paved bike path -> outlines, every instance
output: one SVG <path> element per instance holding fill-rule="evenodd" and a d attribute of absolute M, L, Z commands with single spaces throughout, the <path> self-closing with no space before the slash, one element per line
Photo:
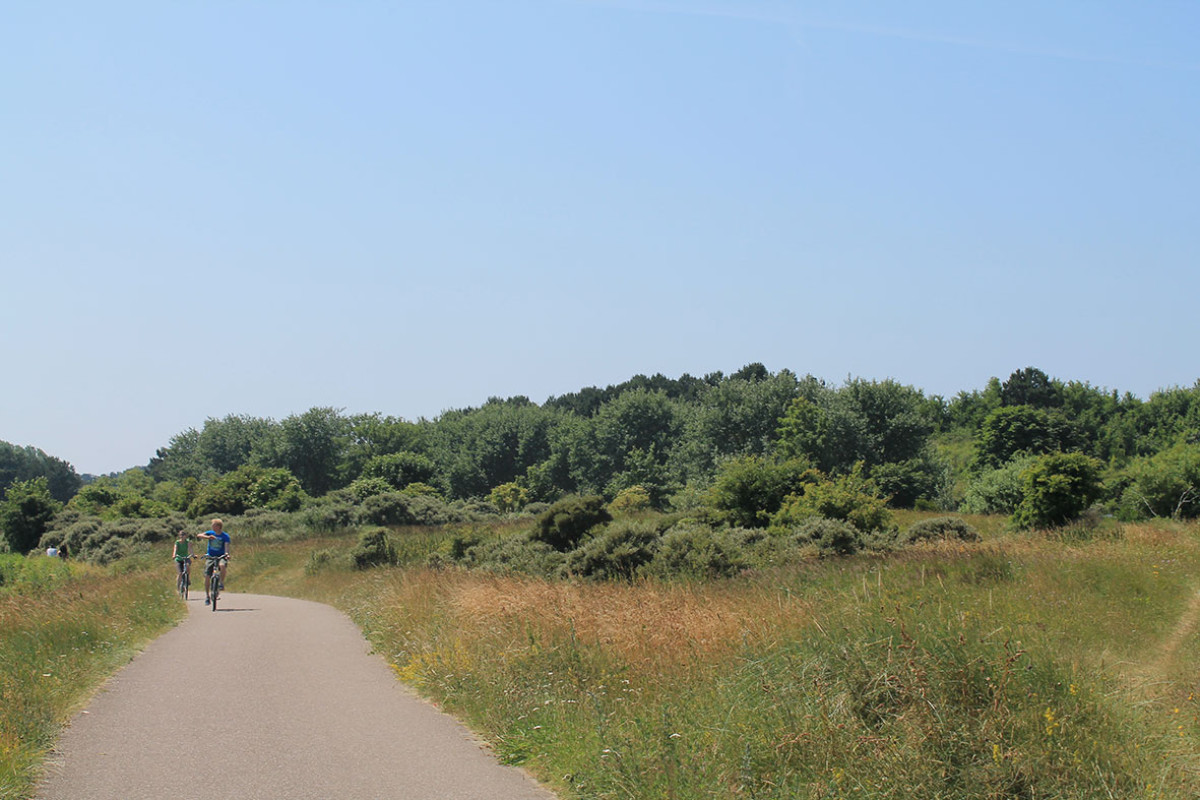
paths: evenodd
<path fill-rule="evenodd" d="M 112 679 L 62 735 L 36 796 L 40 800 L 224 800 L 388 800 L 552 800 L 554 796 L 517 769 L 500 765 L 464 727 L 401 685 L 381 657 L 369 655 L 369 645 L 349 619 L 328 605 L 276 597 L 228 593 L 215 613 L 193 598 L 186 621 L 157 640 Z M 208 710 L 221 710 L 215 720 Z"/>

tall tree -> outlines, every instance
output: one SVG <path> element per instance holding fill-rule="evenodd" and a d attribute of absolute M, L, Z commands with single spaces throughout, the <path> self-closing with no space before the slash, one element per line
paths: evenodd
<path fill-rule="evenodd" d="M 12 552 L 26 553 L 37 545 L 38 541 L 61 506 L 50 494 L 46 477 L 38 477 L 27 481 L 17 481 L 12 484 L 0 505 L 0 531 L 7 546 Z"/>
<path fill-rule="evenodd" d="M 33 446 L 19 447 L 11 443 L 0 441 L 0 498 L 4 497 L 8 487 L 16 481 L 26 481 L 41 477 L 46 478 L 48 490 L 53 498 L 59 502 L 66 502 L 82 486 L 82 479 L 68 462 L 52 456 Z"/>

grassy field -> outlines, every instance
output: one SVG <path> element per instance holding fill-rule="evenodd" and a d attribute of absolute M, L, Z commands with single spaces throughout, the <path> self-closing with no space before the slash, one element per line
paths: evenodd
<path fill-rule="evenodd" d="M 402 678 L 486 736 L 503 760 L 522 765 L 570 798 L 1192 798 L 1200 796 L 1197 624 L 1200 620 L 1200 538 L 1196 527 L 1168 523 L 1049 535 L 1009 535 L 998 520 L 973 519 L 983 542 L 932 545 L 889 554 L 820 561 L 714 582 L 569 583 L 413 566 L 364 572 L 312 567 L 312 543 L 246 543 L 240 551 L 251 588 L 331 601 L 353 615 Z M 437 535 L 398 532 L 395 539 L 414 556 L 436 544 Z M 317 542 L 327 554 L 351 548 L 352 539 Z"/>
<path fill-rule="evenodd" d="M 1020 535 L 1005 531 L 1002 519 L 971 518 L 983 541 L 930 544 L 890 553 L 811 561 L 719 581 L 564 582 L 423 566 L 426 556 L 453 533 L 405 528 L 392 534 L 404 565 L 356 572 L 344 565 L 355 538 L 294 539 L 264 533 L 239 539 L 229 588 L 310 598 L 336 604 L 354 617 L 400 678 L 467 722 L 508 762 L 521 765 L 569 798 L 1193 798 L 1200 796 L 1200 640 L 1200 527 L 1167 523 Z M 74 566 L 58 574 L 32 572 L 0 589 L 0 797 L 16 798 L 61 724 L 104 676 L 183 612 L 160 573 L 132 566 L 116 571 Z M 60 571 L 55 561 L 27 563 Z"/>
<path fill-rule="evenodd" d="M 169 571 L 147 571 L 144 562 L 134 561 L 106 569 L 43 557 L 0 556 L 0 799 L 15 800 L 28 797 L 42 762 L 66 721 L 88 700 L 99 685 L 150 640 L 181 618 L 184 608 L 171 589 Z"/>

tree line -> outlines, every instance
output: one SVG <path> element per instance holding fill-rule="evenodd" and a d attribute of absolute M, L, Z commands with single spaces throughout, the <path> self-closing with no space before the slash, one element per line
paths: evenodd
<path fill-rule="evenodd" d="M 143 466 L 85 483 L 68 464 L 34 449 L 0 443 L 0 531 L 12 526 L 31 496 L 105 518 L 147 518 L 175 514 L 240 513 L 255 508 L 294 510 L 337 492 L 401 491 L 453 501 L 483 500 L 506 511 L 572 496 L 601 496 L 609 501 L 634 491 L 656 509 L 688 508 L 703 502 L 745 509 L 741 522 L 767 519 L 820 480 L 838 480 L 893 507 L 1011 514 L 1024 525 L 1052 524 L 1094 506 L 1128 519 L 1143 516 L 1191 517 L 1200 512 L 1200 385 L 1158 391 L 1145 400 L 1076 381 L 1062 381 L 1030 366 L 948 399 L 890 380 L 850 379 L 839 385 L 754 363 L 728 375 L 641 376 L 604 388 L 590 387 L 537 404 L 526 397 L 492 398 L 482 405 L 415 420 L 320 407 L 279 420 L 241 415 L 211 418 L 174 436 Z"/>

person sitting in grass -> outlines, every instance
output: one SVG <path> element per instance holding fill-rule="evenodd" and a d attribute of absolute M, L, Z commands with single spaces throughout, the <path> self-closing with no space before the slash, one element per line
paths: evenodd
<path fill-rule="evenodd" d="M 211 580 L 216 579 L 220 581 L 219 587 L 224 587 L 227 565 L 227 557 L 230 553 L 230 535 L 223 530 L 223 522 L 219 519 L 212 519 L 211 529 L 202 534 L 198 534 L 198 538 L 208 540 L 206 556 L 205 579 L 206 605 L 210 603 L 211 594 L 210 590 Z"/>

